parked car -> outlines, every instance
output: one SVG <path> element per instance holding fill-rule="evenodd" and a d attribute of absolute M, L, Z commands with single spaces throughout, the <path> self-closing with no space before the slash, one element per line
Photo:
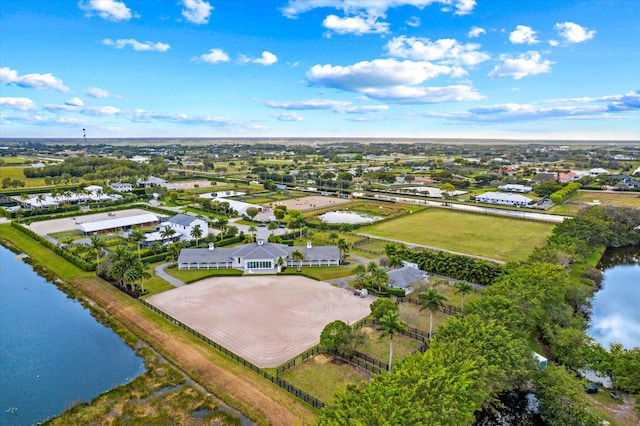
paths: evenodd
<path fill-rule="evenodd" d="M 593 394 L 597 393 L 598 391 L 598 387 L 596 383 L 592 382 L 588 382 L 585 388 L 586 393 Z"/>

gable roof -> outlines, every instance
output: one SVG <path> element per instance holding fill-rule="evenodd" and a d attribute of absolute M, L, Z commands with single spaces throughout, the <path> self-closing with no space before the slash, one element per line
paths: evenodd
<path fill-rule="evenodd" d="M 425 272 L 419 269 L 409 266 L 405 266 L 398 269 L 393 269 L 388 272 L 389 278 L 390 279 L 389 284 L 390 286 L 404 288 L 404 289 L 408 288 L 411 283 L 425 278 L 426 274 Z"/>
<path fill-rule="evenodd" d="M 168 222 L 183 226 L 188 226 L 198 218 L 191 216 L 183 214 L 177 214 L 169 219 Z"/>

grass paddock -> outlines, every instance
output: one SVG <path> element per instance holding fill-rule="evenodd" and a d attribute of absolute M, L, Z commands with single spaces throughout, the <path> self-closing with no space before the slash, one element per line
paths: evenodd
<path fill-rule="evenodd" d="M 429 209 L 397 219 L 371 226 L 361 228 L 359 232 L 373 236 L 392 239 L 472 255 L 482 256 L 503 261 L 521 260 L 527 257 L 535 247 L 543 246 L 555 225 L 546 223 L 439 209 Z"/>

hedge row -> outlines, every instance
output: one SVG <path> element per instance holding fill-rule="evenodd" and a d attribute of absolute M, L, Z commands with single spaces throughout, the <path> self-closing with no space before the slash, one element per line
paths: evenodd
<path fill-rule="evenodd" d="M 224 246 L 244 241 L 244 236 L 234 236 L 236 237 L 231 237 L 217 241 L 215 242 L 215 246 Z"/>
<path fill-rule="evenodd" d="M 91 264 L 70 252 L 56 245 L 29 229 L 15 222 L 11 222 L 11 226 L 35 240 L 44 246 L 52 250 L 57 254 L 75 265 L 85 271 L 95 271 L 95 264 Z"/>
<path fill-rule="evenodd" d="M 572 182 L 567 185 L 561 189 L 555 192 L 550 195 L 550 199 L 553 203 L 558 204 L 564 200 L 570 195 L 580 189 L 582 185 L 578 182 Z"/>

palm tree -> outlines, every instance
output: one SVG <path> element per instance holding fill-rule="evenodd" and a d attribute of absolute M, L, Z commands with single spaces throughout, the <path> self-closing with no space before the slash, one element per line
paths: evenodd
<path fill-rule="evenodd" d="M 337 246 L 340 253 L 340 254 L 341 261 L 345 261 L 344 260 L 349 252 L 349 247 L 345 239 L 341 238 L 338 241 Z"/>
<path fill-rule="evenodd" d="M 381 286 L 389 282 L 389 276 L 387 272 L 383 268 L 376 265 L 376 268 L 370 272 L 371 280 L 372 285 L 377 285 L 379 293 L 382 291 Z"/>
<path fill-rule="evenodd" d="M 464 298 L 465 294 L 469 293 L 473 290 L 473 286 L 467 282 L 466 281 L 462 281 L 458 283 L 456 293 L 460 293 L 461 295 L 461 310 L 463 310 L 464 306 Z"/>
<path fill-rule="evenodd" d="M 160 231 L 160 235 L 163 240 L 170 239 L 176 234 L 176 232 L 171 226 L 167 225 L 165 225 L 165 227 Z"/>
<path fill-rule="evenodd" d="M 419 293 L 421 309 L 430 309 L 430 315 L 429 338 L 430 338 L 432 334 L 433 315 L 435 314 L 438 309 L 444 307 L 447 300 L 445 296 L 441 294 L 434 288 L 430 288 L 428 291 Z"/>
<path fill-rule="evenodd" d="M 305 254 L 301 251 L 298 249 L 297 249 L 291 253 L 291 258 L 297 261 L 298 261 L 298 272 L 300 272 L 301 271 L 302 263 L 305 257 Z"/>
<path fill-rule="evenodd" d="M 390 311 L 381 317 L 378 323 L 378 329 L 382 331 L 382 337 L 389 335 L 390 339 L 389 369 L 390 372 L 392 368 L 393 350 L 393 338 L 396 333 L 402 332 L 406 330 L 406 323 L 399 318 L 401 312 L 397 311 Z"/>
<path fill-rule="evenodd" d="M 102 252 L 102 251 L 106 246 L 105 242 L 99 236 L 95 235 L 90 237 L 90 243 L 93 250 L 95 250 L 96 254 L 97 265 L 101 264 L 100 263 L 100 256 Z"/>
<path fill-rule="evenodd" d="M 276 229 L 278 229 L 278 225 L 277 222 L 273 221 L 271 223 L 270 221 L 267 225 L 268 230 L 272 231 L 272 235 L 274 235 Z"/>
<path fill-rule="evenodd" d="M 400 256 L 396 255 L 393 255 L 389 256 L 389 263 L 388 263 L 390 268 L 398 268 L 403 266 L 402 258 Z"/>
<path fill-rule="evenodd" d="M 257 228 L 253 225 L 249 227 L 248 230 L 251 234 L 253 236 L 257 232 Z"/>
<path fill-rule="evenodd" d="M 335 243 L 335 239 L 339 237 L 339 235 L 334 231 L 333 231 L 329 234 L 329 238 L 332 242 L 333 245 Z"/>
<path fill-rule="evenodd" d="M 300 216 L 295 216 L 290 219 L 288 226 L 294 230 L 295 232 L 295 229 L 300 229 L 300 240 L 302 237 L 302 231 L 304 227 L 305 223 L 305 221 L 304 217 Z"/>
<path fill-rule="evenodd" d="M 322 234 L 322 242 L 324 245 L 324 234 L 328 231 L 329 227 L 327 223 L 326 222 L 322 222 L 318 225 L 318 229 Z"/>
<path fill-rule="evenodd" d="M 144 231 L 140 228 L 136 227 L 131 230 L 131 231 L 129 235 L 129 241 L 137 245 L 138 257 L 139 259 L 140 257 L 140 246 L 141 242 L 146 240 L 146 237 Z"/>
<path fill-rule="evenodd" d="M 198 240 L 202 237 L 203 233 L 203 231 L 200 225 L 198 224 L 193 227 L 190 233 L 190 236 L 194 239 L 196 240 L 196 247 L 198 244 Z"/>
<path fill-rule="evenodd" d="M 219 227 L 220 228 L 223 235 L 225 234 L 226 225 L 230 222 L 229 221 L 226 217 L 220 217 L 216 219 L 216 223 Z"/>
<path fill-rule="evenodd" d="M 362 288 L 364 285 L 364 280 L 366 276 L 367 272 L 367 271 L 364 265 L 360 264 L 358 264 L 353 270 L 357 278 L 358 282 L 358 283 Z"/>

